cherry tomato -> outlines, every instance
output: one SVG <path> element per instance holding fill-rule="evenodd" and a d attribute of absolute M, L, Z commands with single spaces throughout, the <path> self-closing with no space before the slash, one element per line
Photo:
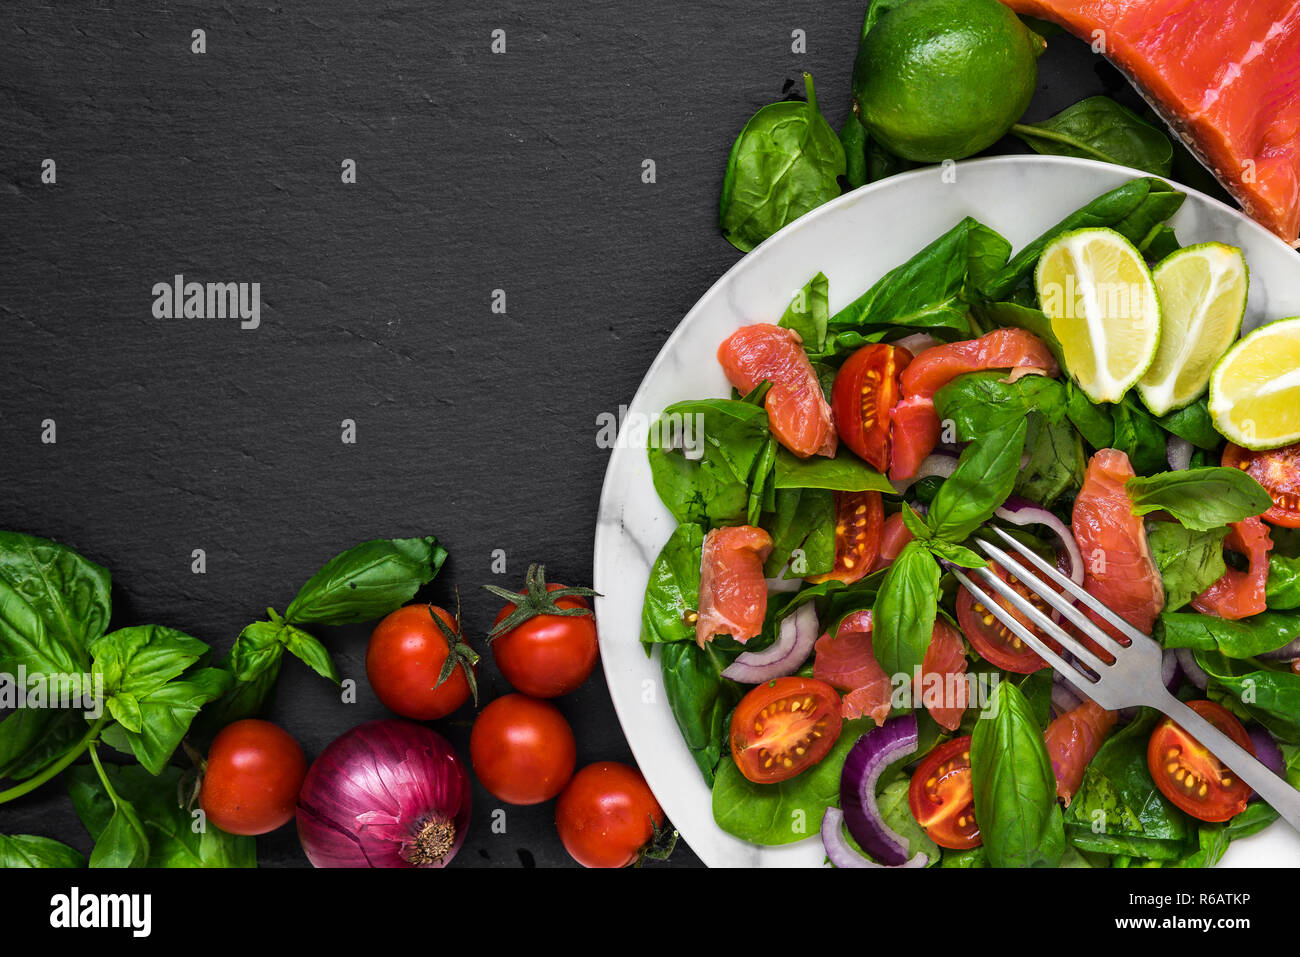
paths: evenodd
<path fill-rule="evenodd" d="M 460 629 L 454 617 L 442 608 L 426 604 L 401 607 L 381 620 L 372 633 L 366 653 L 366 670 L 371 686 L 382 703 L 397 714 L 417 720 L 433 720 L 446 716 L 464 704 L 472 692 L 466 672 L 472 673 L 477 656 L 461 641 L 455 642 L 455 652 L 461 660 L 441 684 L 439 679 L 448 655 L 454 651 L 443 630 L 434 621 L 434 614 L 452 634 L 459 635 Z"/>
<path fill-rule="evenodd" d="M 277 829 L 294 818 L 299 793 L 307 771 L 307 762 L 302 748 L 292 736 L 275 724 L 259 719 L 244 719 L 225 726 L 213 740 L 207 758 L 199 801 L 208 821 L 227 833 L 239 835 L 261 835 Z"/>
<path fill-rule="evenodd" d="M 638 769 L 616 762 L 600 762 L 585 767 L 576 774 L 560 796 L 556 806 L 556 825 L 561 840 L 569 854 L 579 863 L 588 868 L 620 868 L 636 862 L 644 849 L 652 843 L 656 832 L 664 825 L 665 815 Z"/>
<path fill-rule="evenodd" d="M 1046 663 L 1030 648 L 963 587 L 958 592 L 956 602 L 958 622 L 965 635 L 979 655 L 995 666 L 1019 674 L 1028 674 L 1047 667 Z M 1040 610 L 1050 614 L 1052 610 L 1021 583 L 995 563 L 992 570 L 1005 581 L 1009 582 L 1016 591 L 1032 601 Z M 1018 619 L 1055 650 L 1059 647 L 1053 640 L 1044 637 L 1039 629 L 1031 625 L 1026 616 L 1013 610 Z M 1009 608 L 1005 600 L 989 591 L 1001 607 Z"/>
<path fill-rule="evenodd" d="M 491 794 L 510 805 L 530 805 L 547 801 L 560 793 L 572 776 L 576 761 L 576 745 L 569 723 L 555 706 L 545 701 L 513 693 L 494 700 L 480 712 L 471 730 L 470 749 L 471 762 L 480 781 Z"/>
<path fill-rule="evenodd" d="M 1279 449 L 1260 451 L 1249 451 L 1233 444 L 1226 445 L 1222 460 L 1224 466 L 1242 469 L 1259 482 L 1273 499 L 1274 505 L 1261 516 L 1264 520 L 1276 525 L 1295 528 L 1300 526 L 1300 442 Z"/>
<path fill-rule="evenodd" d="M 875 564 L 880 551 L 881 535 L 884 520 L 881 493 L 874 491 L 860 492 L 834 492 L 836 512 L 834 567 L 830 573 L 808 577 L 809 582 L 818 583 L 833 579 L 850 584 L 865 576 Z"/>
<path fill-rule="evenodd" d="M 914 817 L 935 843 L 946 848 L 962 850 L 980 846 L 982 840 L 974 812 L 972 775 L 970 761 L 971 736 L 963 736 L 949 741 L 931 752 L 912 775 L 908 794 L 909 806 Z"/>
<path fill-rule="evenodd" d="M 858 349 L 843 364 L 835 377 L 832 389 L 832 411 L 837 433 L 850 449 L 882 473 L 890 466 L 890 411 L 899 398 L 899 373 L 912 357 L 907 350 L 884 344 L 871 344 Z"/>
<path fill-rule="evenodd" d="M 1253 792 L 1249 787 L 1181 727 L 1166 716 L 1155 728 L 1149 742 L 1147 755 L 1149 770 L 1159 790 L 1179 808 L 1194 817 L 1207 822 L 1225 821 L 1244 810 Z M 1222 706 L 1207 700 L 1189 701 L 1189 707 L 1253 755 L 1254 747 L 1241 722 Z"/>
<path fill-rule="evenodd" d="M 820 680 L 797 677 L 784 677 L 758 685 L 750 690 L 735 709 L 730 726 L 731 750 L 737 765 L 746 778 L 757 783 L 769 783 L 787 780 L 821 761 L 831 749 L 840 733 L 842 722 L 840 696 L 832 686 Z"/>
<path fill-rule="evenodd" d="M 539 613 L 507 631 L 490 639 L 494 659 L 505 678 L 516 689 L 533 697 L 550 698 L 569 693 L 577 689 L 591 673 L 598 658 L 597 629 L 593 615 L 567 616 Z M 575 596 L 556 599 L 555 606 L 561 609 L 585 609 L 589 607 L 584 598 Z M 516 604 L 508 604 L 497 614 L 493 631 L 518 610 Z M 548 592 L 560 591 L 564 586 L 552 583 L 545 586 Z"/>

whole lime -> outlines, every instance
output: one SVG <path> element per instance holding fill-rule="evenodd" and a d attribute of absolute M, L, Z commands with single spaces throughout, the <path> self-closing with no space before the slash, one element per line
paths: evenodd
<path fill-rule="evenodd" d="M 909 0 L 883 16 L 863 40 L 853 70 L 854 109 L 871 135 L 887 149 L 908 160 L 930 162 L 967 157 L 996 142 L 1026 110 L 1037 82 L 1037 59 L 1047 44 L 997 0 Z"/>

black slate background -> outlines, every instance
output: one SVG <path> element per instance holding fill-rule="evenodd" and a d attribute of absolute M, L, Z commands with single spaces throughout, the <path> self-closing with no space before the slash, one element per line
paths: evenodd
<path fill-rule="evenodd" d="M 692 303 L 740 256 L 716 231 L 716 202 L 728 148 L 750 114 L 793 88 L 802 68 L 814 72 L 822 108 L 837 129 L 847 111 L 849 75 L 864 3 L 714 0 L 678 5 L 622 2 L 368 3 L 9 3 L 0 17 L 0 525 L 65 541 L 114 572 L 115 624 L 157 622 L 180 628 L 223 650 L 269 604 L 281 609 L 326 558 L 366 537 L 437 534 L 453 556 L 426 596 L 445 605 L 459 585 L 470 635 L 484 634 L 498 605 L 478 584 L 516 584 L 532 560 L 568 583 L 589 583 L 596 504 L 608 452 L 596 447 L 596 416 L 628 400 L 661 344 Z M 358 678 L 360 702 L 345 707 L 332 686 L 288 658 L 270 718 L 292 731 L 312 757 L 347 727 L 387 714 L 364 682 L 365 627 L 320 631 L 344 674 Z M 509 809 L 506 835 L 489 832 L 490 795 L 477 788 L 475 824 L 455 865 L 571 865 L 553 830 L 553 805 Z M 262 327 L 246 332 L 233 320 L 153 319 L 151 286 L 178 273 L 199 281 L 261 282 Z M 1051 36 L 1030 118 L 1042 118 L 1084 96 L 1107 91 L 1138 105 L 1120 75 L 1081 44 L 1059 33 Z M 580 762 L 630 757 L 600 673 L 560 704 L 576 731 Z M 60 783 L 0 809 L 0 833 L 38 832 L 90 850 Z M 259 841 L 263 866 L 306 866 L 291 826 Z M 470 707 L 435 725 L 466 753 Z M 486 699 L 508 690 L 489 660 L 481 680 Z M 495 580 L 488 565 L 494 548 L 507 552 L 508 575 Z M 58 185 L 40 184 L 43 158 L 56 159 Z M 192 549 L 207 550 L 207 574 L 190 573 Z M 356 420 L 358 443 L 341 444 L 340 421 Z M 357 184 L 339 181 L 343 158 L 357 161 Z M 206 29 L 207 53 L 190 53 L 192 29 Z M 45 418 L 57 420 L 57 445 L 40 443 Z M 495 288 L 507 290 L 507 315 L 489 310 Z M 490 53 L 492 30 L 506 30 L 507 53 Z M 641 183 L 642 159 L 656 160 L 657 183 Z M 807 54 L 790 52 L 794 28 L 807 32 Z M 683 845 L 672 864 L 699 864 Z M 1022 151 L 1009 139 L 991 152 Z"/>

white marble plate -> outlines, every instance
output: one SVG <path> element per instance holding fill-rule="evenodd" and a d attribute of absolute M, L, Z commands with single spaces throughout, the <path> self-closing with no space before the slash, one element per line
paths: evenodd
<path fill-rule="evenodd" d="M 760 321 L 776 322 L 794 293 L 819 270 L 828 275 L 831 313 L 843 307 L 889 269 L 899 264 L 968 214 L 1003 233 L 1016 249 L 1092 198 L 1140 173 L 1093 161 L 1039 156 L 1011 156 L 957 163 L 944 183 L 939 167 L 910 172 L 854 191 L 804 216 L 742 259 L 708 290 L 671 335 L 647 373 L 627 412 L 634 416 L 650 416 L 677 400 L 730 394 L 728 384 L 715 358 L 716 348 L 736 327 Z M 657 654 L 648 660 L 638 640 L 643 595 L 651 564 L 676 524 L 657 498 L 643 447 L 618 447 L 612 452 L 603 489 L 595 541 L 594 574 L 604 670 L 621 725 L 649 784 L 686 842 L 710 866 L 817 866 L 824 860 L 817 837 L 780 848 L 757 847 L 726 834 L 712 820 L 710 794 L 678 731 L 663 694 Z M 1182 244 L 1216 240 L 1243 247 L 1251 271 L 1247 329 L 1274 318 L 1300 315 L 1300 260 L 1292 249 L 1239 212 L 1183 186 L 1189 196 L 1173 221 Z M 1300 865 L 1300 836 L 1279 823 L 1254 838 L 1233 844 L 1224 863 L 1241 866 Z"/>

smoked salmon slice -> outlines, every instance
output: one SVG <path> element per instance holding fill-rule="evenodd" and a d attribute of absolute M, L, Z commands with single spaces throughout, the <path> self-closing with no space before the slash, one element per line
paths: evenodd
<path fill-rule="evenodd" d="M 1197 611 L 1236 621 L 1266 611 L 1266 588 L 1269 569 L 1269 554 L 1273 544 L 1268 527 L 1257 517 L 1251 517 L 1241 522 L 1233 523 L 1224 543 L 1227 548 L 1245 554 L 1249 560 L 1248 570 L 1243 572 L 1229 567 L 1222 577 L 1193 599 L 1192 604 Z"/>
<path fill-rule="evenodd" d="M 1003 0 L 1013 11 L 1052 21 L 1089 43 L 1105 42 L 1105 53 L 1189 145 L 1252 217 L 1294 246 L 1300 229 L 1300 0 Z"/>
<path fill-rule="evenodd" d="M 1030 372 L 1039 372 L 1052 376 L 1059 375 L 1059 367 L 1047 346 L 1033 334 L 1017 328 L 1000 328 L 975 339 L 935 346 L 922 352 L 911 361 L 901 374 L 900 383 L 903 398 L 891 411 L 893 455 L 889 477 L 895 481 L 911 478 L 925 458 L 934 450 L 940 438 L 941 424 L 934 408 L 933 396 L 943 387 L 962 374 L 989 369 L 1009 369 L 1015 377 Z"/>
<path fill-rule="evenodd" d="M 1117 713 L 1105 710 L 1090 699 L 1080 706 L 1054 719 L 1049 725 L 1044 736 L 1045 743 L 1057 782 L 1057 797 L 1067 806 L 1081 785 L 1085 770 L 1116 723 Z"/>
<path fill-rule="evenodd" d="M 772 383 L 764 401 L 772 433 L 782 445 L 799 457 L 806 458 L 816 454 L 834 457 L 839 439 L 832 423 L 831 409 L 798 335 L 790 330 L 775 325 L 759 323 L 741 328 L 722 343 L 716 355 L 731 384 L 742 393 L 748 393 L 766 380 Z"/>
<path fill-rule="evenodd" d="M 762 568 L 774 545 L 767 531 L 751 526 L 716 528 L 707 533 L 703 542 L 696 640 L 701 647 L 718 634 L 727 634 L 742 643 L 762 633 L 767 603 L 767 587 Z"/>
<path fill-rule="evenodd" d="M 1125 484 L 1135 473 L 1125 452 L 1113 449 L 1102 449 L 1089 462 L 1072 513 L 1073 532 L 1085 565 L 1084 588 L 1135 627 L 1148 635 L 1164 603 L 1163 583 L 1151 555 L 1142 518 L 1134 515 Z M 1116 631 L 1088 609 L 1088 614 L 1102 627 L 1119 637 Z"/>

